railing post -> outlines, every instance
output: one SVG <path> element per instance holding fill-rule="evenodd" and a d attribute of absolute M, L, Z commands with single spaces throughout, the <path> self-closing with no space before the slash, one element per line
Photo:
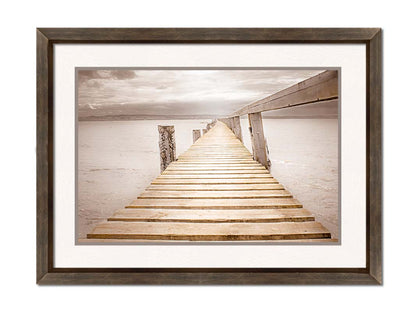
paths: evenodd
<path fill-rule="evenodd" d="M 160 160 L 160 167 L 161 173 L 167 168 L 170 163 L 176 160 L 176 150 L 175 133 L 174 126 L 164 126 L 158 125 L 159 137 Z"/>
<path fill-rule="evenodd" d="M 193 131 L 193 143 L 195 143 L 201 136 L 201 131 L 200 129 L 196 129 L 194 130 Z"/>
<path fill-rule="evenodd" d="M 234 121 L 233 117 L 229 117 L 228 119 L 227 117 L 227 123 L 230 129 L 234 132 Z"/>
<path fill-rule="evenodd" d="M 232 129 L 237 138 L 242 142 L 243 142 L 242 135 L 240 120 L 240 117 L 238 116 L 234 116 L 236 117 L 232 117 L 233 121 L 233 129 Z"/>
<path fill-rule="evenodd" d="M 249 123 L 252 145 L 254 161 L 255 160 L 259 162 L 267 168 L 270 167 L 268 162 L 267 157 L 266 145 L 264 136 L 262 118 L 261 113 L 253 113 L 248 115 Z"/>

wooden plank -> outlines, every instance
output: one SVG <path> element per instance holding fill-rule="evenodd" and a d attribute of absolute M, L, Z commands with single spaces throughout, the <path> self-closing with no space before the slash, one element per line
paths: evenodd
<path fill-rule="evenodd" d="M 147 190 L 167 190 L 200 191 L 228 191 L 251 190 L 279 190 L 284 189 L 283 185 L 277 183 L 275 184 L 195 184 L 179 185 L 171 184 L 151 185 L 145 189 Z"/>
<path fill-rule="evenodd" d="M 266 174 L 248 174 L 244 173 L 238 174 L 197 174 L 196 172 L 193 174 L 174 175 L 172 174 L 161 175 L 157 178 L 160 179 L 238 179 L 247 178 L 251 179 L 266 178 L 272 178 L 272 175 L 268 173 Z"/>
<path fill-rule="evenodd" d="M 190 152 L 194 152 L 213 153 L 235 153 L 233 152 L 247 153 L 248 151 L 245 147 L 241 146 L 232 147 L 228 147 L 223 144 L 224 145 L 218 147 L 210 146 L 205 146 L 196 147 L 194 146 L 184 153 Z"/>
<path fill-rule="evenodd" d="M 255 243 L 269 243 L 275 245 L 285 245 L 300 244 L 307 243 L 311 245 L 320 245 L 323 243 L 327 244 L 330 243 L 338 243 L 338 239 L 332 238 L 324 238 L 318 239 L 289 239 L 273 241 L 274 240 L 256 240 Z M 87 238 L 83 239 L 78 237 L 78 243 L 91 245 L 92 244 L 99 244 L 103 243 L 106 244 L 119 243 L 123 244 L 136 243 L 149 243 L 149 240 L 143 239 L 109 239 L 111 238 L 99 239 Z M 178 240 L 158 240 L 154 239 L 156 240 L 151 240 L 152 243 L 162 243 L 166 245 L 170 244 L 175 245 L 177 244 Z M 229 243 L 233 245 L 241 243 L 250 242 L 249 240 L 240 240 L 238 241 L 230 241 Z"/>
<path fill-rule="evenodd" d="M 242 142 L 238 140 L 235 136 L 231 139 L 228 139 L 224 140 L 223 138 L 219 137 L 214 137 L 209 134 L 211 133 L 207 133 L 207 135 L 205 136 L 199 141 L 192 145 L 189 149 L 189 150 L 198 149 L 202 149 L 213 148 L 219 151 L 222 147 L 232 149 L 244 149 L 245 146 L 240 143 Z"/>
<path fill-rule="evenodd" d="M 221 151 L 204 151 L 192 150 L 194 151 L 185 152 L 179 156 L 184 157 L 198 157 L 203 158 L 207 155 L 219 157 L 226 157 L 224 156 L 232 157 L 236 157 L 241 156 L 246 157 L 251 155 L 248 151 L 229 151 L 225 150 Z"/>
<path fill-rule="evenodd" d="M 266 145 L 264 136 L 262 118 L 261 113 L 256 113 L 250 114 L 248 116 L 250 128 L 250 133 L 252 142 L 253 152 L 253 158 L 267 168 L 269 168 L 269 165 L 267 157 Z"/>
<path fill-rule="evenodd" d="M 252 156 L 248 157 L 249 156 L 239 157 L 220 157 L 216 156 L 210 157 L 211 156 L 199 157 L 195 157 L 179 156 L 179 158 L 177 159 L 179 163 L 184 162 L 204 162 L 202 161 L 209 162 L 214 162 L 218 163 L 227 162 L 242 162 L 249 161 L 253 162 L 253 158 Z"/>
<path fill-rule="evenodd" d="M 204 172 L 208 171 L 212 173 L 212 172 L 231 171 L 240 171 L 240 173 L 245 172 L 247 173 L 253 171 L 261 171 L 265 173 L 268 173 L 269 171 L 263 167 L 234 167 L 236 168 L 230 167 L 219 167 L 221 168 L 215 167 L 175 167 L 177 168 L 172 167 L 174 168 L 169 168 L 165 170 L 166 173 L 179 172 L 186 173 L 184 172 L 193 173 Z"/>
<path fill-rule="evenodd" d="M 247 150 L 244 145 L 242 145 L 240 141 L 236 138 L 232 141 L 225 142 L 221 142 L 216 138 L 208 138 L 208 134 L 205 136 L 199 141 L 190 147 L 186 152 L 194 151 L 198 150 L 205 151 L 210 151 L 221 152 L 225 150 L 232 151 L 245 151 Z M 214 139 L 217 141 L 217 145 L 205 143 L 208 140 L 213 140 Z"/>
<path fill-rule="evenodd" d="M 222 156 L 206 156 L 202 157 L 198 155 L 199 156 L 180 156 L 178 157 L 178 161 L 186 160 L 190 161 L 195 160 L 205 160 L 209 157 L 210 162 L 211 161 L 216 160 L 220 161 L 235 160 L 233 161 L 240 160 L 250 160 L 253 158 L 250 156 L 243 156 L 235 155 L 231 156 L 227 155 Z"/>
<path fill-rule="evenodd" d="M 207 140 L 209 139 L 205 136 L 205 137 L 201 139 L 198 143 L 196 143 L 190 147 L 187 151 L 194 151 L 198 150 L 203 151 L 213 151 L 217 152 L 224 151 L 224 149 L 230 151 L 244 151 L 248 150 L 243 145 L 242 146 L 240 141 L 236 139 L 235 141 L 231 142 L 223 142 L 220 144 L 216 145 L 204 143 L 203 139 Z M 212 139 L 213 138 L 209 138 L 211 141 Z M 214 139 L 217 140 L 219 139 Z"/>
<path fill-rule="evenodd" d="M 91 234 L 87 234 L 87 238 L 104 239 L 102 238 L 123 239 L 157 239 L 202 241 L 259 240 L 309 239 L 318 238 L 330 238 L 331 234 L 319 222 L 289 222 L 267 223 L 188 223 L 166 222 L 152 223 L 154 222 L 118 222 L 114 221 L 101 224 L 96 227 Z"/>
<path fill-rule="evenodd" d="M 238 166 L 245 167 L 260 167 L 265 168 L 261 164 L 257 162 L 252 159 L 249 160 L 241 162 L 234 161 L 230 162 L 211 162 L 209 159 L 204 162 L 201 160 L 193 162 L 176 161 L 171 163 L 168 168 L 177 167 L 208 167 L 212 168 L 212 167 L 216 168 L 229 167 L 240 167 Z"/>
<path fill-rule="evenodd" d="M 195 157 L 204 158 L 204 156 L 210 155 L 210 156 L 222 158 L 227 157 L 248 157 L 252 155 L 247 151 L 227 151 L 225 150 L 221 152 L 207 151 L 197 151 L 197 150 L 190 152 L 185 152 L 179 156 L 184 158 L 187 157 Z"/>
<path fill-rule="evenodd" d="M 186 151 L 183 153 L 189 153 L 198 151 L 199 152 L 211 152 L 215 153 L 234 152 L 244 152 L 244 153 L 248 152 L 245 146 L 233 145 L 227 145 L 226 143 L 222 143 L 221 146 L 216 147 L 211 145 L 203 145 L 202 143 L 198 145 L 196 144 Z M 204 136 L 199 142 L 203 141 L 205 137 Z M 235 142 L 239 142 L 238 140 Z"/>
<path fill-rule="evenodd" d="M 197 158 L 206 159 L 207 156 L 212 157 L 221 158 L 219 159 L 228 158 L 251 158 L 252 155 L 247 151 L 238 151 L 232 152 L 226 151 L 220 152 L 196 151 L 192 151 L 192 153 L 184 153 L 179 156 L 179 157 L 184 158 Z"/>
<path fill-rule="evenodd" d="M 208 175 L 229 174 L 239 174 L 237 175 L 244 174 L 269 174 L 269 171 L 265 169 L 261 169 L 239 170 L 231 170 L 233 169 L 225 170 L 224 169 L 220 171 L 218 170 L 195 170 L 191 171 L 175 170 L 167 170 L 162 173 L 163 176 L 170 175 L 191 175 L 189 174 L 198 175 L 203 175 L 207 174 Z"/>
<path fill-rule="evenodd" d="M 222 146 L 217 147 L 211 146 L 202 145 L 198 146 L 194 146 L 183 153 L 199 152 L 212 153 L 248 153 L 248 150 L 243 146 L 226 146 L 223 142 Z M 204 138 L 200 139 L 203 140 L 203 139 Z"/>
<path fill-rule="evenodd" d="M 245 190 L 235 191 L 186 191 L 182 190 L 178 191 L 149 191 L 149 190 L 142 193 L 138 198 L 156 199 L 157 198 L 169 198 L 173 199 L 180 198 L 189 199 L 198 198 L 202 199 L 225 198 L 275 198 L 292 197 L 289 191 L 283 190 L 263 190 L 249 191 Z"/>
<path fill-rule="evenodd" d="M 237 245 L 239 244 L 243 245 L 247 242 L 255 242 L 258 244 L 285 245 L 300 245 L 306 243 L 310 245 L 322 245 L 323 243 L 326 245 L 335 245 L 335 243 L 338 243 L 338 239 L 330 238 L 318 238 L 314 239 L 296 239 L 274 240 L 258 240 L 254 241 L 244 240 L 225 242 L 222 243 L 233 245 Z M 125 244 L 150 243 L 162 243 L 165 245 L 177 245 L 179 240 L 159 240 L 155 239 L 150 241 L 146 239 L 114 239 L 108 238 L 102 239 L 84 238 L 86 239 L 78 238 L 77 242 L 82 245 L 83 244 L 87 245 L 98 244 Z M 192 242 L 198 242 L 197 240 Z"/>
<path fill-rule="evenodd" d="M 259 163 L 255 161 L 251 159 L 252 160 L 243 160 L 245 161 L 240 160 L 234 161 L 235 160 L 225 161 L 217 161 L 209 160 L 205 161 L 201 160 L 188 161 L 176 162 L 179 163 L 182 165 L 246 165 L 257 164 Z"/>
<path fill-rule="evenodd" d="M 338 99 L 338 70 L 329 70 L 305 80 L 297 84 L 252 103 L 233 113 L 232 116 L 239 116 L 252 113 L 257 113 L 272 110 L 280 109 L 288 107 L 318 102 L 327 100 Z"/>
<path fill-rule="evenodd" d="M 274 183 L 278 184 L 278 181 L 274 178 L 269 178 L 247 179 L 163 179 L 157 178 L 150 183 L 153 184 L 179 184 L 177 185 L 184 184 L 266 184 Z"/>
<path fill-rule="evenodd" d="M 227 163 L 236 164 L 249 164 L 253 164 L 253 158 L 252 156 L 248 157 L 224 157 L 210 156 L 208 155 L 202 158 L 196 157 L 188 157 L 178 158 L 178 163 L 181 164 L 188 164 L 192 163 L 201 164 L 209 163 L 210 164 L 229 164 Z"/>
<path fill-rule="evenodd" d="M 200 153 L 215 154 L 224 154 L 228 153 L 231 154 L 236 153 L 240 153 L 249 154 L 248 150 L 242 147 L 235 147 L 233 148 L 224 146 L 220 149 L 221 148 L 216 149 L 212 147 L 208 148 L 204 146 L 205 147 L 195 147 L 191 148 L 183 153 L 184 154 Z"/>
<path fill-rule="evenodd" d="M 216 149 L 212 147 L 206 147 L 208 148 L 203 147 L 205 148 L 195 148 L 187 151 L 183 153 L 183 155 L 192 154 L 192 153 L 197 154 L 231 154 L 229 155 L 238 154 L 243 154 L 248 155 L 250 154 L 248 150 L 242 148 L 230 148 L 224 147 L 221 149 Z"/>
<path fill-rule="evenodd" d="M 209 156 L 210 157 L 218 159 L 237 158 L 248 159 L 252 159 L 252 155 L 250 153 L 246 152 L 242 153 L 236 152 L 230 153 L 224 152 L 226 153 L 220 153 L 200 152 L 195 152 L 193 153 L 183 154 L 179 156 L 178 160 L 183 159 L 193 158 L 197 158 L 206 160 Z"/>
<path fill-rule="evenodd" d="M 257 164 L 259 163 L 253 160 L 253 157 L 250 153 L 250 156 L 231 156 L 223 155 L 225 156 L 211 155 L 204 155 L 203 157 L 195 156 L 179 156 L 178 160 L 176 163 L 180 164 L 197 163 L 213 163 L 217 164 L 238 163 L 244 163 L 242 164 L 248 163 Z"/>
<path fill-rule="evenodd" d="M 141 199 L 141 198 L 132 201 L 126 208 L 161 208 L 196 209 L 200 208 L 219 209 L 251 209 L 255 208 L 259 209 L 268 208 L 302 208 L 302 206 L 295 198 L 259 198 L 251 199 L 253 198 L 243 199 L 223 199 L 213 198 L 209 200 L 203 199 Z"/>
<path fill-rule="evenodd" d="M 228 147 L 223 144 L 222 148 L 218 147 L 218 148 L 211 146 L 200 146 L 198 147 L 194 146 L 190 149 L 184 152 L 183 154 L 202 153 L 222 154 L 227 153 L 231 154 L 236 153 L 243 153 L 247 154 L 248 151 L 241 146 L 239 147 Z M 200 139 L 203 140 L 203 139 L 204 138 Z"/>
<path fill-rule="evenodd" d="M 207 170 L 212 171 L 233 170 L 264 170 L 268 170 L 264 168 L 265 167 L 260 165 L 258 166 L 246 165 L 248 166 L 236 165 L 230 165 L 226 166 L 172 166 L 168 167 L 165 171 L 171 172 L 180 170 L 180 171 L 184 172 L 185 171 L 205 171 Z"/>
<path fill-rule="evenodd" d="M 190 147 L 191 150 L 194 149 L 212 147 L 218 149 L 222 146 L 226 148 L 236 148 L 240 149 L 245 147 L 241 145 L 239 145 L 240 142 L 231 131 L 229 135 L 234 137 L 227 138 L 216 136 L 212 136 L 211 133 L 207 133 L 203 138 Z M 223 131 L 229 131 L 229 129 L 227 129 Z"/>
<path fill-rule="evenodd" d="M 254 222 L 298 222 L 315 221 L 314 217 L 308 210 L 299 208 L 293 209 L 256 209 L 234 210 L 209 210 L 205 209 L 197 210 L 165 209 L 136 209 L 122 209 L 115 212 L 108 220 L 109 221 L 142 222 L 192 222 L 215 223 Z"/>

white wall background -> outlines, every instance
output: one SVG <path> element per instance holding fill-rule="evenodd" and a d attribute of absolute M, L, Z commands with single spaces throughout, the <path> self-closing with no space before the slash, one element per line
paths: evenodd
<path fill-rule="evenodd" d="M 378 1 L 284 1 L 258 1 L 246 3 L 239 1 L 148 1 L 38 1 L 8 1 L 2 4 L 1 32 L 2 44 L 0 61 L 1 65 L 1 138 L 2 224 L 0 228 L 2 240 L 1 266 L 2 304 L 4 311 L 39 310 L 52 311 L 122 311 L 127 309 L 146 311 L 178 310 L 183 311 L 262 311 L 269 310 L 322 311 L 333 309 L 337 311 L 398 310 L 412 307 L 415 274 L 413 269 L 415 204 L 414 198 L 415 152 L 414 141 L 416 108 L 413 98 L 415 63 L 412 31 L 416 27 L 410 1 L 397 1 L 387 6 Z M 172 27 L 384 27 L 384 236 L 384 286 L 380 287 L 82 287 L 40 287 L 35 284 L 35 91 L 35 27 Z"/>

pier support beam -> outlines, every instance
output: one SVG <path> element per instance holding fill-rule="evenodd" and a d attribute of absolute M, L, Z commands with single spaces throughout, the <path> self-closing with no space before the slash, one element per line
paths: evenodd
<path fill-rule="evenodd" d="M 234 116 L 236 117 L 232 117 L 233 123 L 232 121 L 232 126 L 233 126 L 232 130 L 238 139 L 242 142 L 243 142 L 242 135 L 240 120 L 240 117 L 238 116 Z"/>
<path fill-rule="evenodd" d="M 253 153 L 254 160 L 258 161 L 268 169 L 270 166 L 268 161 L 267 156 L 266 144 L 264 136 L 262 118 L 261 113 L 252 113 L 248 114 L 249 126 L 251 137 Z"/>
<path fill-rule="evenodd" d="M 176 150 L 175 133 L 174 126 L 164 126 L 158 125 L 159 137 L 160 160 L 160 169 L 162 173 L 170 163 L 176 160 Z"/>
<path fill-rule="evenodd" d="M 201 131 L 200 129 L 196 129 L 194 130 L 193 131 L 193 143 L 195 143 L 201 136 Z"/>

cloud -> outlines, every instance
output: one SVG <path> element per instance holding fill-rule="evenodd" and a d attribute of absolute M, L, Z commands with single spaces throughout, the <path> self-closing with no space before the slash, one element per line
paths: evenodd
<path fill-rule="evenodd" d="M 80 116 L 84 115 L 141 114 L 167 115 L 172 114 L 176 115 L 221 114 L 227 115 L 249 103 L 262 98 L 322 72 L 321 70 L 119 70 L 89 70 L 78 70 L 78 103 Z"/>
<path fill-rule="evenodd" d="M 78 70 L 78 80 L 80 83 L 84 83 L 89 81 L 92 80 L 106 80 L 110 79 L 119 80 L 125 80 L 132 79 L 136 77 L 135 71 L 131 70 L 85 70 L 82 69 Z"/>
<path fill-rule="evenodd" d="M 96 79 L 100 79 L 101 77 L 98 70 L 78 70 L 77 75 L 78 73 L 78 83 L 83 83 L 89 81 L 87 80 Z"/>
<path fill-rule="evenodd" d="M 119 80 L 123 80 L 132 79 L 136 77 L 136 75 L 134 71 L 132 70 L 110 70 L 109 72 L 109 76 L 114 79 Z"/>

